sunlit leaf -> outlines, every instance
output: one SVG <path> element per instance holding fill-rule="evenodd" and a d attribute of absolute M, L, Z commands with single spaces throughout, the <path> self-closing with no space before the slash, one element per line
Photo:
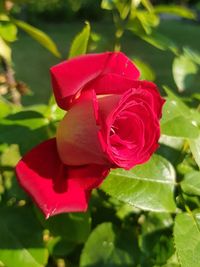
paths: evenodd
<path fill-rule="evenodd" d="M 114 6 L 114 1 L 112 0 L 102 0 L 101 4 L 101 8 L 104 9 L 108 10 L 112 10 Z"/>
<path fill-rule="evenodd" d="M 69 55 L 68 57 L 70 58 L 78 56 L 86 53 L 89 39 L 90 35 L 90 25 L 87 21 L 86 24 L 81 32 L 77 35 L 73 41 L 71 46 L 70 48 Z"/>
<path fill-rule="evenodd" d="M 200 172 L 198 171 L 194 171 L 187 173 L 184 178 L 184 179 L 181 183 L 181 187 L 185 193 L 192 195 L 196 195 L 200 196 Z"/>
<path fill-rule="evenodd" d="M 170 235 L 170 231 L 157 229 L 157 230 L 147 234 L 142 235 L 141 240 L 141 247 L 143 254 L 143 265 L 141 266 L 153 266 L 155 267 L 164 265 L 167 261 L 174 253 L 174 247 L 172 235 Z"/>
<path fill-rule="evenodd" d="M 3 143 L 10 144 L 19 144 L 22 155 L 35 145 L 48 138 L 48 133 L 47 129 L 49 123 L 48 119 L 43 117 L 41 113 L 34 111 L 28 110 L 26 111 L 21 111 L 16 113 L 10 114 L 4 118 L 0 122 L 0 143 L 5 144 Z"/>
<path fill-rule="evenodd" d="M 154 7 L 153 6 L 149 0 L 141 0 L 141 2 L 146 9 L 150 12 L 153 12 L 154 11 Z"/>
<path fill-rule="evenodd" d="M 57 47 L 53 40 L 45 33 L 37 28 L 23 21 L 19 20 L 14 20 L 15 24 L 24 31 L 28 34 L 34 39 L 48 50 L 54 55 L 60 58 L 61 56 L 60 52 L 59 52 Z"/>
<path fill-rule="evenodd" d="M 134 239 L 134 234 L 133 230 L 131 231 L 121 230 L 119 229 L 111 223 L 104 223 L 97 226 L 93 231 L 86 242 L 81 255 L 80 262 L 80 267 L 111 267 L 117 267 L 121 266 L 126 267 L 130 267 L 128 266 L 134 267 L 138 266 L 137 263 L 139 259 L 139 251 L 137 243 Z"/>
<path fill-rule="evenodd" d="M 16 25 L 8 21 L 1 21 L 0 24 L 0 35 L 5 41 L 12 42 L 16 40 L 17 38 L 17 29 Z"/>
<path fill-rule="evenodd" d="M 189 141 L 190 148 L 193 156 L 200 170 L 200 135 L 198 138 L 190 140 Z"/>
<path fill-rule="evenodd" d="M 184 6 L 178 5 L 156 5 L 154 9 L 155 12 L 158 13 L 166 13 L 175 15 L 186 18 L 191 19 L 195 19 L 196 17 L 196 16 L 195 12 L 188 8 Z"/>
<path fill-rule="evenodd" d="M 137 11 L 136 15 L 145 31 L 148 36 L 149 33 L 150 35 L 152 31 L 152 27 L 154 27 L 158 26 L 159 22 L 159 17 L 153 13 L 150 13 L 146 11 L 140 10 L 141 11 Z"/>
<path fill-rule="evenodd" d="M 170 119 L 164 123 L 161 123 L 162 134 L 167 135 L 177 137 L 189 138 L 193 139 L 197 138 L 199 134 L 199 130 L 197 126 L 193 124 L 193 122 L 189 119 L 185 118 L 185 117 L 180 115 Z M 167 112 L 168 111 L 164 111 L 163 113 Z"/>
<path fill-rule="evenodd" d="M 140 70 L 141 74 L 140 78 L 143 80 L 147 80 L 154 81 L 155 79 L 155 73 L 151 67 L 146 63 L 143 61 L 139 59 L 134 59 L 134 62 L 136 65 Z"/>
<path fill-rule="evenodd" d="M 125 20 L 127 17 L 130 11 L 131 7 L 131 2 L 130 0 L 126 0 L 118 1 L 120 0 L 116 1 L 115 0 L 115 5 L 119 13 L 122 20 Z"/>
<path fill-rule="evenodd" d="M 5 266 L 10 267 L 14 267 L 18 266 L 23 267 L 41 267 L 47 265 L 48 256 L 48 252 L 44 245 L 42 238 L 42 229 L 39 223 L 34 216 L 32 209 L 28 208 L 0 208 L 0 215 L 1 218 L 0 223 L 0 238 L 1 242 L 0 247 L 0 260 Z"/>
<path fill-rule="evenodd" d="M 90 215 L 87 211 L 87 213 L 67 213 L 58 215 L 51 217 L 47 220 L 44 217 L 38 209 L 36 209 L 36 212 L 43 226 L 50 231 L 51 234 L 56 237 L 60 237 L 66 241 L 78 244 L 86 241 L 89 235 L 91 228 L 91 220 Z"/>
<path fill-rule="evenodd" d="M 127 171 L 120 169 L 113 170 L 110 174 L 105 180 L 101 187 L 105 192 L 114 197 L 124 202 L 142 209 L 146 210 L 159 211 L 175 211 L 175 204 L 173 198 L 173 192 L 175 184 L 175 172 L 172 165 L 165 159 L 158 155 L 154 155 L 147 163 L 135 167 L 131 170 Z"/>
<path fill-rule="evenodd" d="M 198 137 L 199 135 L 199 131 L 197 122 L 195 121 L 191 112 L 189 108 L 184 104 L 180 98 L 179 98 L 168 89 L 165 86 L 164 90 L 165 89 L 168 95 L 168 97 L 163 109 L 163 115 L 161 121 L 161 126 L 162 134 L 171 136 L 175 137 L 188 138 L 194 139 Z"/>
<path fill-rule="evenodd" d="M 189 214 L 183 213 L 177 215 L 175 220 L 174 235 L 175 246 L 177 251 L 178 257 L 180 261 L 181 265 L 181 267 L 188 267 L 190 266 L 195 267 L 199 267 L 200 257 L 200 252 L 199 254 L 200 246 L 200 237 L 199 218 L 198 214 Z"/>
<path fill-rule="evenodd" d="M 148 43 L 157 48 L 161 50 L 170 50 L 174 53 L 177 54 L 178 50 L 177 45 L 172 40 L 168 38 L 164 35 L 161 34 L 157 32 L 155 32 L 150 35 L 139 35 L 139 37 Z"/>
<path fill-rule="evenodd" d="M 192 86 L 196 73 L 197 75 L 198 69 L 198 68 L 195 62 L 194 62 L 188 57 L 184 55 L 177 57 L 174 60 L 172 69 L 174 80 L 177 86 L 179 91 L 181 92 Z"/>
<path fill-rule="evenodd" d="M 2 57 L 4 59 L 9 63 L 11 63 L 11 49 L 5 41 L 0 37 L 0 57 Z"/>
<path fill-rule="evenodd" d="M 199 65 L 200 65 L 200 53 L 198 51 L 194 50 L 189 47 L 184 47 L 183 50 L 185 55 L 189 58 L 194 62 Z"/>
<path fill-rule="evenodd" d="M 3 99 L 4 98 L 0 98 L 0 118 L 2 118 L 11 113 L 12 112 L 12 108 L 11 104 L 10 104 Z"/>
<path fill-rule="evenodd" d="M 4 166 L 3 165 L 11 167 L 15 167 L 21 156 L 19 150 L 19 148 L 17 144 L 13 144 L 6 149 L 5 150 L 0 159 L 0 165 Z"/>

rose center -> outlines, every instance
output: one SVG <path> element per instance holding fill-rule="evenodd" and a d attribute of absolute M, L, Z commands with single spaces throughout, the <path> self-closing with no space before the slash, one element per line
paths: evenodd
<path fill-rule="evenodd" d="M 129 157 L 135 149 L 140 141 L 141 137 L 141 120 L 138 120 L 137 116 L 132 112 L 128 110 L 129 111 L 123 111 L 119 114 L 118 114 L 113 123 L 110 130 L 110 143 L 113 149 L 114 154 L 120 155 L 124 150 L 124 154 L 126 152 L 127 157 Z"/>

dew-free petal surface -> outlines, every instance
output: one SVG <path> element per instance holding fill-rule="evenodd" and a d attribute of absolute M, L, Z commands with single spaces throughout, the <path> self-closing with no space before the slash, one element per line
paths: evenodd
<path fill-rule="evenodd" d="M 47 217 L 60 213 L 67 212 L 82 212 L 87 210 L 90 193 L 91 190 L 100 184 L 108 173 L 109 169 L 102 165 L 89 165 L 74 167 L 64 165 L 59 158 L 55 139 L 51 139 L 42 143 L 33 149 L 20 160 L 16 167 L 16 171 L 19 182 L 24 189 L 32 198 L 45 215 Z"/>
<path fill-rule="evenodd" d="M 63 62 L 51 68 L 50 73 L 51 73 L 52 85 L 54 92 L 55 97 L 59 106 L 64 109 L 67 110 L 70 106 L 74 96 L 81 90 L 90 82 L 100 76 L 106 74 L 111 73 L 118 74 L 131 79 L 138 79 L 140 75 L 139 71 L 129 58 L 120 52 L 106 52 L 99 54 L 90 54 L 82 56 L 77 57 L 73 59 Z"/>
<path fill-rule="evenodd" d="M 64 118 L 59 124 L 56 137 L 58 150 L 62 162 L 68 165 L 77 166 L 87 164 L 109 164 L 109 163 L 102 149 L 99 141 L 97 120 L 98 118 L 98 105 L 95 93 L 93 90 L 83 92 L 76 102 L 68 112 Z"/>

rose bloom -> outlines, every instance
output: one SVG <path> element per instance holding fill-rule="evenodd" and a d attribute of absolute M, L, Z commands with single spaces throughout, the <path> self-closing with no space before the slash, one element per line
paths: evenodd
<path fill-rule="evenodd" d="M 151 82 L 138 80 L 140 73 L 136 66 L 122 52 L 108 52 L 99 54 L 89 54 L 65 61 L 51 68 L 52 85 L 57 104 L 67 112 L 59 124 L 55 138 L 45 141 L 34 148 L 20 160 L 16 167 L 17 176 L 20 184 L 29 194 L 47 217 L 64 212 L 79 212 L 87 210 L 91 190 L 99 186 L 112 168 L 123 168 L 128 170 L 139 164 L 146 162 L 158 147 L 158 140 L 160 136 L 160 129 L 159 122 L 164 101 L 161 97 L 155 84 Z"/>

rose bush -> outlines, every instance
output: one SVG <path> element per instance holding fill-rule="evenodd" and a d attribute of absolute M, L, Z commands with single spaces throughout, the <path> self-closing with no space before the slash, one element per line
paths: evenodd
<path fill-rule="evenodd" d="M 121 52 L 114 53 L 107 52 L 100 54 L 91 54 L 75 58 L 61 63 L 51 68 L 52 84 L 56 100 L 59 106 L 67 112 L 63 119 L 59 124 L 55 138 L 46 141 L 33 149 L 21 159 L 16 168 L 18 179 L 21 185 L 31 196 L 46 216 L 46 217 L 63 212 L 83 211 L 87 209 L 89 197 L 92 189 L 98 187 L 103 180 L 108 174 L 111 168 L 123 168 L 128 170 L 138 164 L 146 162 L 158 146 L 158 140 L 160 136 L 159 120 L 161 116 L 161 112 L 164 101 L 161 97 L 155 84 L 151 82 L 138 80 L 140 73 L 136 66 Z"/>

